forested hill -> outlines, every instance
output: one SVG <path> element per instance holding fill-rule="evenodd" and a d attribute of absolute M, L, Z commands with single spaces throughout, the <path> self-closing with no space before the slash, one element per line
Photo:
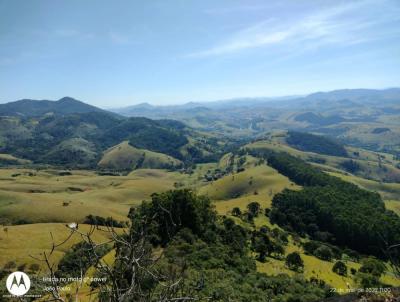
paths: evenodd
<path fill-rule="evenodd" d="M 77 100 L 70 97 L 63 97 L 57 101 L 43 100 L 37 100 L 25 99 L 17 101 L 4 104 L 0 104 L 0 116 L 11 116 L 34 117 L 38 117 L 50 113 L 61 115 L 65 115 L 73 113 L 103 112 L 107 112 L 106 111 L 96 107 Z"/>
<path fill-rule="evenodd" d="M 204 161 L 213 156 L 218 156 L 221 151 L 215 141 L 209 136 L 205 136 L 179 122 L 170 120 L 153 120 L 145 118 L 123 118 L 102 110 L 96 111 L 58 115 L 54 114 L 46 114 L 36 117 L 4 116 L 0 117 L 0 153 L 10 154 L 19 158 L 30 160 L 34 163 L 41 163 L 71 167 L 92 168 L 96 166 L 105 150 L 127 140 L 131 146 L 144 150 L 148 150 L 168 155 L 185 162 L 195 162 Z"/>
<path fill-rule="evenodd" d="M 330 242 L 340 246 L 348 247 L 362 253 L 373 255 L 382 258 L 399 257 L 399 254 L 393 255 L 388 251 L 389 246 L 400 243 L 400 218 L 394 212 L 386 210 L 379 194 L 367 191 L 340 179 L 329 175 L 295 157 L 286 154 L 270 155 L 267 163 L 298 184 L 305 186 L 301 191 L 286 190 L 274 196 L 270 218 L 272 223 L 277 223 L 285 228 L 295 231 L 302 235 L 307 234 L 315 240 Z"/>
<path fill-rule="evenodd" d="M 343 145 L 330 138 L 325 137 L 308 133 L 301 132 L 289 131 L 286 139 L 287 143 L 293 147 L 303 151 L 312 152 L 328 155 L 346 157 L 347 153 Z"/>

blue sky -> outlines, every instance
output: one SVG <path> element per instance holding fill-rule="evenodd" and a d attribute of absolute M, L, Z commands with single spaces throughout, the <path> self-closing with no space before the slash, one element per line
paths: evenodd
<path fill-rule="evenodd" d="M 182 0 L 178 1 L 66 0 L 0 0 L 0 103 L 24 98 L 43 99 L 58 99 L 67 95 L 101 107 L 116 107 L 145 102 L 156 104 L 172 104 L 193 101 L 208 101 L 227 98 L 292 95 L 345 88 L 383 88 L 400 86 L 400 0 L 328 1 L 324 0 L 260 1 L 207 0 L 197 1 Z"/>

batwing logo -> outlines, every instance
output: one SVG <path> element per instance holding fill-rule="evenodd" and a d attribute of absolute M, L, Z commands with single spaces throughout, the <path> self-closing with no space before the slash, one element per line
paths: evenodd
<path fill-rule="evenodd" d="M 10 293 L 11 294 L 15 296 L 21 296 L 25 294 L 29 291 L 31 283 L 29 278 L 28 275 L 23 272 L 14 272 L 8 276 L 6 283 L 7 288 Z"/>

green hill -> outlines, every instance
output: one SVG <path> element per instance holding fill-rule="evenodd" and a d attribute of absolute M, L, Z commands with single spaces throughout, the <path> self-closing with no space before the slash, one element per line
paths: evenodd
<path fill-rule="evenodd" d="M 132 146 L 126 141 L 121 143 L 106 150 L 98 164 L 99 168 L 115 170 L 131 170 L 140 168 L 161 169 L 165 169 L 176 168 L 182 166 L 182 162 L 170 156 L 164 154 L 136 148 Z"/>
<path fill-rule="evenodd" d="M 400 181 L 400 169 L 398 168 L 400 163 L 394 155 L 380 152 L 375 152 L 359 148 L 351 147 L 344 147 L 347 155 L 346 157 L 329 155 L 325 154 L 319 150 L 312 151 L 303 151 L 288 145 L 287 140 L 287 135 L 284 133 L 275 133 L 264 139 L 255 141 L 242 147 L 242 149 L 254 155 L 275 152 L 284 152 L 307 161 L 327 171 L 336 172 L 340 172 L 346 175 L 350 173 L 362 178 L 367 179 L 392 183 Z M 311 137 L 319 137 L 314 135 Z"/>
<path fill-rule="evenodd" d="M 187 127 L 182 123 L 170 120 L 153 120 L 145 118 L 119 118 L 114 113 L 99 112 L 76 113 L 65 115 L 46 114 L 42 116 L 25 118 L 19 117 L 0 116 L 0 153 L 6 154 L 31 161 L 35 164 L 47 164 L 77 168 L 95 168 L 106 150 L 124 141 L 129 141 L 130 145 L 136 148 L 166 154 L 170 158 L 161 160 L 161 166 L 176 166 L 176 161 L 171 165 L 171 157 L 189 163 L 203 162 L 220 155 L 224 146 L 210 134 L 203 134 Z M 161 156 L 150 152 L 145 162 L 145 167 L 155 166 L 159 167 L 160 160 L 154 160 Z"/>
<path fill-rule="evenodd" d="M 322 136 L 306 133 L 301 132 L 289 131 L 286 140 L 288 144 L 300 150 L 305 151 L 313 152 L 321 154 L 346 157 L 347 153 L 343 145 L 329 138 Z"/>

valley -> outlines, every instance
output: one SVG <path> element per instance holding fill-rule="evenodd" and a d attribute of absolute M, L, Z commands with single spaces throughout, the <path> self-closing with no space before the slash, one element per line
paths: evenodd
<path fill-rule="evenodd" d="M 293 116 L 283 109 L 287 101 L 278 104 L 280 115 L 276 122 L 261 120 L 255 123 L 252 117 L 245 117 L 242 110 L 258 112 L 258 108 L 239 104 L 220 115 L 217 103 L 210 110 L 219 117 L 215 124 L 190 122 L 181 108 L 157 109 L 160 115 L 153 115 L 155 108 L 147 108 L 147 117 L 126 117 L 99 109 L 93 110 L 77 100 L 65 99 L 52 103 L 37 101 L 34 111 L 17 111 L 9 104 L 0 108 L 5 116 L 0 117 L 0 243 L 2 276 L 18 268 L 36 276 L 47 273 L 47 266 L 38 259 L 45 253 L 51 253 L 51 263 L 63 267 L 78 249 L 85 236 L 76 233 L 63 245 L 52 252 L 52 244 L 63 241 L 71 231 L 65 226 L 72 222 L 79 224 L 79 232 L 86 233 L 96 226 L 92 239 L 101 245 L 113 239 L 107 229 L 113 225 L 119 233 L 132 232 L 133 216 L 164 194 L 182 194 L 191 200 L 206 198 L 211 203 L 208 212 L 211 226 L 204 233 L 221 228 L 227 233 L 204 236 L 193 227 L 191 236 L 185 233 L 192 224 L 176 232 L 178 243 L 171 239 L 154 245 L 154 253 L 165 252 L 162 261 L 173 262 L 183 256 L 191 263 L 189 279 L 204 273 L 210 280 L 203 294 L 217 290 L 210 281 L 223 266 L 223 283 L 232 281 L 227 274 L 236 270 L 228 264 L 209 265 L 207 261 L 223 261 L 214 255 L 196 255 L 196 248 L 189 253 L 190 246 L 203 246 L 198 250 L 216 249 L 229 250 L 241 261 L 244 269 L 280 284 L 289 278 L 295 282 L 306 282 L 315 297 L 329 296 L 329 289 L 343 289 L 376 286 L 399 287 L 398 264 L 385 254 L 383 243 L 374 234 L 374 228 L 363 238 L 370 243 L 365 248 L 348 239 L 339 229 L 346 228 L 348 233 L 361 234 L 360 225 L 368 219 L 378 229 L 374 216 L 387 222 L 381 231 L 393 245 L 400 239 L 400 165 L 398 135 L 388 138 L 387 132 L 397 133 L 396 124 L 375 115 L 375 131 L 385 143 L 360 134 L 360 124 L 369 127 L 369 122 L 359 120 L 349 123 L 348 118 L 356 119 L 350 109 L 341 121 L 331 118 L 321 121 L 320 113 Z M 311 128 L 316 123 L 340 125 L 348 128 L 346 135 L 323 135 L 322 128 Z M 244 240 L 239 250 L 224 241 L 231 224 L 237 233 L 232 242 Z M 300 256 L 302 264 L 300 269 L 291 268 L 286 261 L 293 253 Z M 91 293 L 90 285 L 80 288 L 80 301 L 91 301 L 84 295 Z M 87 264 L 84 273 L 91 277 L 97 272 L 94 264 Z M 243 120 L 229 122 L 225 116 L 231 111 Z M 116 248 L 107 245 L 106 257 L 114 259 Z M 344 263 L 345 273 L 337 273 L 336 263 Z M 322 212 L 325 220 L 332 221 L 333 226 L 324 224 L 318 217 Z M 378 274 L 370 272 L 368 266 L 381 267 Z M 67 101 L 69 110 L 76 108 L 72 112 L 62 111 L 62 104 Z M 198 122 L 204 111 L 196 109 L 194 113 Z M 303 197 L 313 205 L 303 210 Z M 358 226 L 346 221 L 350 217 L 360 221 Z M 352 132 L 359 140 L 348 144 Z M 212 236 L 222 236 L 217 243 L 209 241 Z M 333 107 L 332 112 L 344 113 L 342 107 Z M 252 120 L 249 127 L 242 124 L 247 119 Z M 183 122 L 163 118 L 182 118 Z M 290 296 L 290 287 L 282 294 Z M 171 198 L 172 204 L 182 197 Z M 187 196 L 188 192 L 200 197 Z M 162 238 L 162 232 L 154 237 Z M 183 244 L 179 240 L 193 242 Z"/>

